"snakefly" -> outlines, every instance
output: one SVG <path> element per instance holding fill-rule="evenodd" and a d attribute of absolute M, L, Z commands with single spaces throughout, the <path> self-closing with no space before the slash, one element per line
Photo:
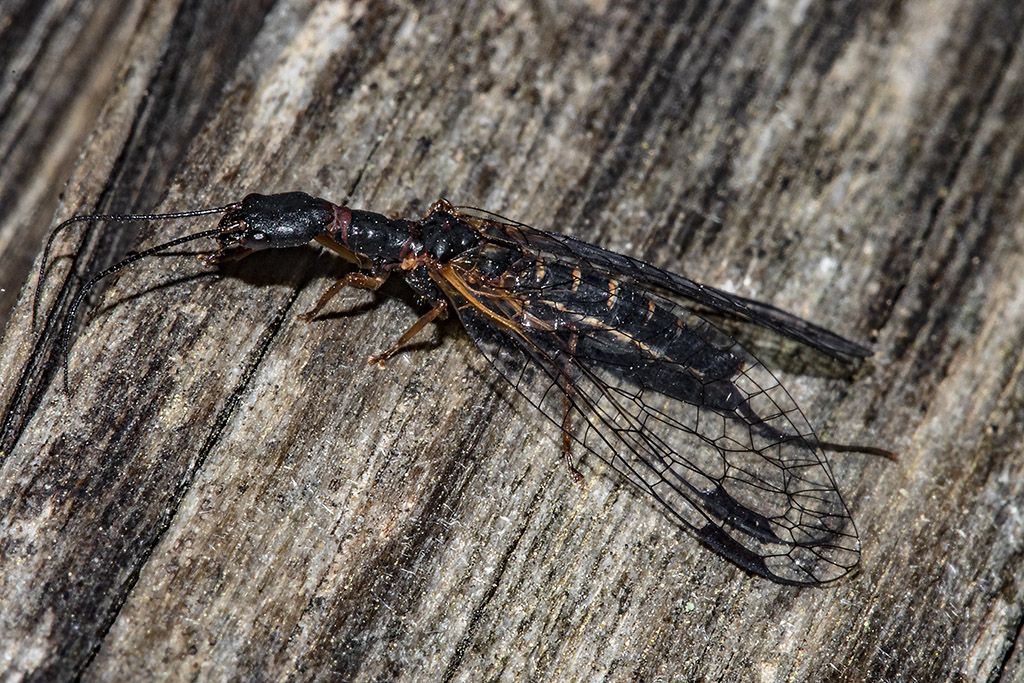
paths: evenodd
<path fill-rule="evenodd" d="M 76 312 L 98 280 L 147 257 L 191 241 L 214 238 L 218 248 L 204 259 L 211 264 L 242 257 L 258 249 L 300 246 L 315 241 L 357 267 L 329 287 L 303 319 L 310 320 L 344 287 L 376 290 L 389 276 L 398 275 L 429 308 L 393 345 L 369 360 L 381 365 L 433 320 L 454 314 L 496 371 L 562 431 L 561 449 L 573 476 L 572 451 L 575 444 L 600 458 L 712 550 L 750 572 L 784 584 L 815 585 L 841 578 L 857 565 L 861 549 L 857 533 L 822 448 L 887 454 L 879 449 L 823 444 L 793 399 L 771 372 L 723 328 L 723 323 L 760 326 L 836 357 L 854 359 L 871 355 L 865 347 L 772 306 L 711 288 L 637 260 L 569 237 L 539 230 L 478 210 L 456 208 L 442 199 L 420 220 L 392 219 L 297 192 L 250 196 L 223 207 L 166 214 L 77 216 L 57 226 L 47 239 L 32 312 L 35 318 L 49 251 L 57 234 L 72 222 L 150 220 L 222 214 L 217 227 L 186 235 L 129 255 L 87 280 L 68 310 L 61 334 L 66 387 L 68 346 Z"/>

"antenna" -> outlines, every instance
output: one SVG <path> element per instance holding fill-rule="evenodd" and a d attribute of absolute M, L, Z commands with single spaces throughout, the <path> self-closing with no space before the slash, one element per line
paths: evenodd
<path fill-rule="evenodd" d="M 223 233 L 223 227 L 218 227 L 179 237 L 130 255 L 113 265 L 93 275 L 82 287 L 72 302 L 62 328 L 60 339 L 60 347 L 63 369 L 63 384 L 65 393 L 69 393 L 68 372 L 68 363 L 71 331 L 79 308 L 93 286 L 104 278 L 125 268 L 144 258 L 185 243 L 209 237 L 213 237 Z M 211 213 L 211 209 L 204 212 Z"/>
<path fill-rule="evenodd" d="M 146 221 L 165 220 L 184 218 L 223 213 L 233 208 L 239 207 L 240 203 L 233 203 L 222 207 L 200 209 L 178 212 L 146 214 L 86 214 L 73 216 L 56 226 L 50 233 L 47 239 L 39 269 L 32 307 L 32 325 L 35 330 L 42 287 L 46 276 L 46 271 L 52 246 L 58 234 L 68 227 L 75 223 L 95 221 L 114 222 Z"/>

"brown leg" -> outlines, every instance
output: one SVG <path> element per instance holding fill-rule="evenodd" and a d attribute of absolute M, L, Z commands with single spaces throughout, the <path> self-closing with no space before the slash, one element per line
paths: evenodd
<path fill-rule="evenodd" d="M 572 398 L 574 391 L 574 386 L 568 371 L 564 368 L 561 374 L 565 385 L 563 396 L 563 418 L 561 427 L 562 431 L 562 446 L 561 450 L 564 462 L 572 479 L 579 485 L 583 484 L 584 478 L 582 474 L 575 466 L 572 451 L 572 435 L 571 412 L 573 407 Z M 569 349 L 570 353 L 575 354 L 578 336 L 574 333 L 570 340 Z"/>
<path fill-rule="evenodd" d="M 307 322 L 311 321 L 328 302 L 343 289 L 350 287 L 373 291 L 379 288 L 386 281 L 386 276 L 371 276 L 357 271 L 346 275 L 331 285 L 320 297 L 313 309 L 299 315 L 298 319 Z"/>
<path fill-rule="evenodd" d="M 340 257 L 349 262 L 364 270 L 372 268 L 372 263 L 366 257 L 362 257 L 357 254 L 327 235 L 318 235 L 314 240 Z"/>
<path fill-rule="evenodd" d="M 572 404 L 568 390 L 563 396 L 564 406 L 564 411 L 562 425 L 562 447 L 561 449 L 563 460 L 570 476 L 576 484 L 581 485 L 584 483 L 584 477 L 580 471 L 575 467 L 572 450 L 571 423 L 571 416 Z"/>
<path fill-rule="evenodd" d="M 446 301 L 440 301 L 429 311 L 423 315 L 390 347 L 382 353 L 372 356 L 368 360 L 369 363 L 380 367 L 384 367 L 386 361 L 396 353 L 428 324 L 440 316 L 442 320 L 446 317 L 448 305 Z"/>

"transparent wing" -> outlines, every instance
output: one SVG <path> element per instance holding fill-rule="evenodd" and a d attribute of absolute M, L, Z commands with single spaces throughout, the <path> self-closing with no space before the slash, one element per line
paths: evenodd
<path fill-rule="evenodd" d="M 615 278 L 686 299 L 728 318 L 767 328 L 832 356 L 862 358 L 872 355 L 869 348 L 771 305 L 705 285 L 631 257 L 613 252 L 567 236 L 540 230 L 484 210 L 471 207 L 457 207 L 455 215 L 471 223 L 492 242 L 513 244 L 533 250 L 538 253 L 587 264 L 589 268 Z"/>
<path fill-rule="evenodd" d="M 855 528 L 811 427 L 783 385 L 735 340 L 688 307 L 647 290 L 610 281 L 601 274 L 581 272 L 581 260 L 567 260 L 546 253 L 545 260 L 510 265 L 500 278 L 481 277 L 477 261 L 454 262 L 432 273 L 450 300 L 469 335 L 499 373 L 558 427 L 569 426 L 570 436 L 655 500 L 674 519 L 718 553 L 747 570 L 784 584 L 822 584 L 847 574 L 859 561 L 859 542 Z M 543 269 L 542 284 L 531 286 Z"/>

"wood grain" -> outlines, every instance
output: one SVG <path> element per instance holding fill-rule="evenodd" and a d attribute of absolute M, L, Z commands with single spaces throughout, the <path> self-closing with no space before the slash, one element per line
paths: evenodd
<path fill-rule="evenodd" d="M 0 371 L 0 665 L 10 680 L 242 679 L 247 680 L 1018 680 L 1024 676 L 1024 513 L 1024 353 L 1024 5 L 1009 0 L 590 2 L 412 2 L 6 0 L 0 9 L 0 311 L 6 322 Z M 111 226 L 67 232 L 47 273 L 39 329 L 30 324 L 31 267 L 54 220 L 82 211 L 150 211 L 216 205 L 256 191 L 294 189 L 396 215 L 419 215 L 440 195 L 579 237 L 782 307 L 877 348 L 863 367 L 819 369 L 781 359 L 780 375 L 824 438 L 886 445 L 900 453 L 898 464 L 850 454 L 832 461 L 864 542 L 861 572 L 825 589 L 794 589 L 749 576 L 695 543 L 597 463 L 584 458 L 585 489 L 566 477 L 551 428 L 492 375 L 456 324 L 446 324 L 380 371 L 364 361 L 400 334 L 419 311 L 401 287 L 342 297 L 326 320 L 297 322 L 342 265 L 314 248 L 260 255 L 213 273 L 190 257 L 156 259 L 99 287 L 93 314 L 75 325 L 69 396 L 61 392 L 57 331 L 81 279 L 129 251 L 198 225 Z"/>

